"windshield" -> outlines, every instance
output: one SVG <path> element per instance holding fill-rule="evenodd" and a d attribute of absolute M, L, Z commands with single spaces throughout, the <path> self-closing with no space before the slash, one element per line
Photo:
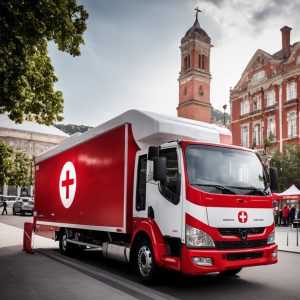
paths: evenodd
<path fill-rule="evenodd" d="M 236 149 L 203 145 L 189 145 L 185 151 L 189 184 L 207 192 L 227 194 L 267 195 L 270 193 L 267 180 L 266 174 L 262 164 L 255 153 Z"/>

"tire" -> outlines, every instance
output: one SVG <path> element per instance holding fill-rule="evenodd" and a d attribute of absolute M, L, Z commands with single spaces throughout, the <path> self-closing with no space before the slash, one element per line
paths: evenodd
<path fill-rule="evenodd" d="M 147 284 L 151 284 L 155 282 L 157 272 L 157 268 L 155 260 L 153 248 L 151 242 L 147 239 L 143 239 L 138 245 L 134 254 L 134 260 L 135 272 L 136 270 L 138 276 L 143 283 Z"/>
<path fill-rule="evenodd" d="M 220 275 L 225 276 L 233 276 L 239 273 L 242 269 L 243 268 L 238 268 L 240 269 L 234 269 L 220 272 Z"/>
<path fill-rule="evenodd" d="M 59 249 L 61 253 L 62 254 L 68 256 L 73 255 L 71 254 L 76 254 L 79 250 L 79 246 L 77 245 L 66 241 L 67 237 L 66 231 L 64 231 L 60 234 L 59 243 Z"/>
<path fill-rule="evenodd" d="M 61 254 L 65 255 L 69 255 L 70 253 L 70 243 L 69 243 L 66 241 L 67 237 L 66 231 L 64 231 L 60 234 L 59 245 L 59 249 L 61 253 Z"/>

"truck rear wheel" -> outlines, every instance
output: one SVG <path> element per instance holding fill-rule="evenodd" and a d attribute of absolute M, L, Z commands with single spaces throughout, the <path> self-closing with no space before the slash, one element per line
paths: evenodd
<path fill-rule="evenodd" d="M 144 239 L 139 243 L 135 253 L 135 268 L 138 275 L 142 282 L 146 283 L 144 284 L 149 284 L 154 282 L 155 280 L 157 268 L 156 264 L 153 250 L 151 242 L 147 239 Z"/>
<path fill-rule="evenodd" d="M 71 252 L 71 247 L 70 243 L 67 242 L 67 235 L 65 231 L 60 234 L 59 244 L 59 248 L 60 252 L 64 255 L 69 255 Z"/>
<path fill-rule="evenodd" d="M 234 269 L 220 272 L 220 275 L 225 276 L 233 276 L 239 273 L 242 269 L 243 268 L 238 268 L 240 269 Z"/>

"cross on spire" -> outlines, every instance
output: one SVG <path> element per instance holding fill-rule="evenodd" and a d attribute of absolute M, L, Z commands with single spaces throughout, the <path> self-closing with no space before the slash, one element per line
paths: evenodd
<path fill-rule="evenodd" d="M 198 7 L 198 6 L 195 8 L 196 12 L 196 18 L 198 21 L 198 13 L 201 12 L 202 12 Z"/>

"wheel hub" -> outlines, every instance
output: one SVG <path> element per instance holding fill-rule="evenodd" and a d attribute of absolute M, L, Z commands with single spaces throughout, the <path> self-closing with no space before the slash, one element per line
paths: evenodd
<path fill-rule="evenodd" d="M 147 246 L 143 246 L 139 249 L 138 256 L 138 265 L 140 273 L 144 276 L 148 276 L 151 271 L 152 265 L 152 254 L 150 248 Z"/>

